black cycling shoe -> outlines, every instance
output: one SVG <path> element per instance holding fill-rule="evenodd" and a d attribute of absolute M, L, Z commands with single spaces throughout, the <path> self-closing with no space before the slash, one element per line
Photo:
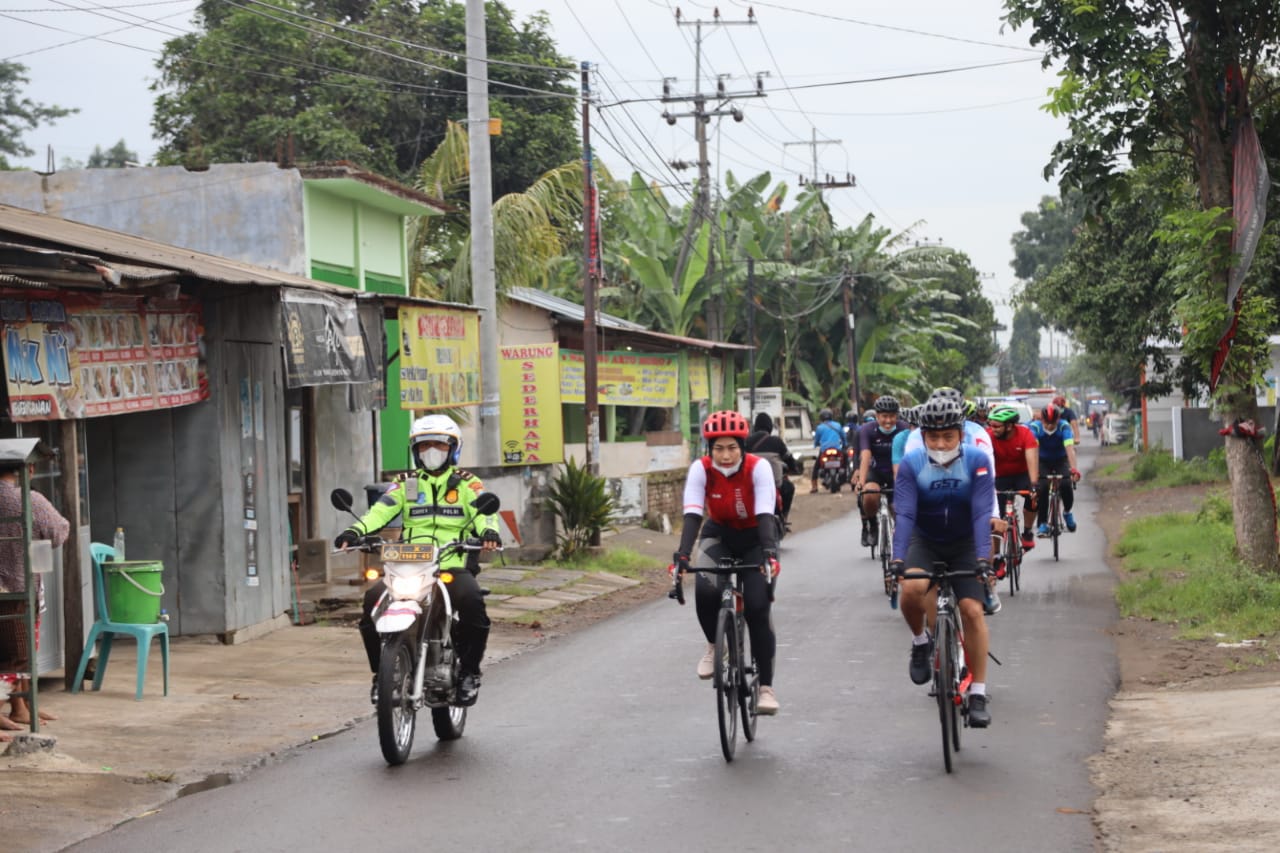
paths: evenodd
<path fill-rule="evenodd" d="M 865 518 L 862 522 L 861 545 L 865 547 L 871 545 L 871 539 L 870 526 Z"/>
<path fill-rule="evenodd" d="M 968 716 L 970 728 L 987 728 L 991 722 L 991 715 L 987 708 L 988 700 L 987 695 L 970 695 L 968 701 Z"/>
<path fill-rule="evenodd" d="M 481 679 L 479 674 L 467 673 L 461 676 L 456 692 L 456 706 L 467 707 L 474 705 L 477 701 L 479 689 L 481 685 Z"/>
<path fill-rule="evenodd" d="M 932 673 L 932 657 L 934 649 L 934 641 L 932 637 L 925 644 L 913 644 L 911 650 L 909 672 L 913 684 L 922 685 L 930 681 Z"/>

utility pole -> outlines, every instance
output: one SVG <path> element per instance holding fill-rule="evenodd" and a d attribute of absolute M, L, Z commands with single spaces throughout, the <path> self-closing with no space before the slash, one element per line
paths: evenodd
<path fill-rule="evenodd" d="M 737 123 L 744 120 L 742 109 L 731 105 L 733 99 L 763 97 L 763 72 L 757 76 L 755 91 L 748 92 L 727 92 L 723 79 L 717 81 L 714 107 L 708 108 L 709 97 L 701 90 L 701 46 L 703 38 L 703 27 L 736 26 L 753 26 L 757 24 L 753 10 L 749 9 L 747 20 L 730 21 L 721 18 L 717 7 L 711 21 L 696 20 L 687 22 L 678 8 L 675 13 L 677 26 L 693 26 L 695 30 L 695 64 L 694 93 L 690 95 L 674 95 L 671 90 L 672 78 L 664 78 L 662 102 L 692 102 L 692 111 L 674 113 L 664 110 L 663 116 L 669 124 L 674 126 L 679 118 L 690 117 L 694 118 L 695 136 L 698 146 L 699 179 L 693 208 L 681 246 L 673 279 L 677 293 L 687 266 L 694 237 L 703 223 L 710 220 L 710 176 L 706 128 L 712 117 L 731 116 Z M 708 316 L 709 335 L 714 341 L 720 338 L 719 307 L 714 303 L 709 305 Z"/>
<path fill-rule="evenodd" d="M 492 212 L 492 184 L 489 130 L 488 77 L 484 0 L 467 0 L 465 18 L 469 155 L 470 163 L 471 246 L 470 251 L 473 302 L 482 312 L 479 326 L 482 396 L 479 417 L 479 450 L 477 462 L 479 466 L 495 466 L 501 463 L 499 408 L 499 340 Z"/>
<path fill-rule="evenodd" d="M 747 294 L 748 328 L 747 340 L 751 347 L 749 351 L 749 411 L 753 417 L 756 410 L 756 357 L 755 320 L 754 285 L 755 261 L 754 257 L 747 257 Z M 782 435 L 782 430 L 780 425 L 778 434 Z"/>
<path fill-rule="evenodd" d="M 784 148 L 797 145 L 810 147 L 812 162 L 812 176 L 808 181 L 803 175 L 799 175 L 799 185 L 804 186 L 813 186 L 819 189 L 838 188 L 847 188 L 856 186 L 856 178 L 851 174 L 846 173 L 845 181 L 836 180 L 828 173 L 825 181 L 818 181 L 818 159 L 817 152 L 820 145 L 842 144 L 842 140 L 818 140 L 816 136 L 816 128 L 811 128 L 811 140 L 803 141 L 783 142 Z"/>
<path fill-rule="evenodd" d="M 852 288 L 853 276 L 846 266 L 844 273 L 842 285 L 843 305 L 848 325 L 848 333 L 846 337 L 847 356 L 850 366 L 852 386 L 851 393 L 852 410 L 857 414 L 861 415 L 859 385 L 857 364 L 856 343 L 855 316 L 852 305 Z"/>
<path fill-rule="evenodd" d="M 596 202 L 590 134 L 590 96 L 589 63 L 583 61 L 581 65 L 582 118 L 584 184 L 583 226 L 584 230 L 584 321 L 583 327 L 584 395 L 586 426 L 586 467 L 591 474 L 598 475 L 600 442 L 598 392 L 598 346 L 596 330 L 596 293 L 598 262 L 597 223 L 595 214 Z"/>

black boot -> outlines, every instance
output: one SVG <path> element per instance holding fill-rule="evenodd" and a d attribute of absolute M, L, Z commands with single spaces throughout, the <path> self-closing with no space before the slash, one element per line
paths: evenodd
<path fill-rule="evenodd" d="M 865 547 L 871 545 L 871 533 L 869 520 L 863 517 L 862 522 L 861 545 Z"/>

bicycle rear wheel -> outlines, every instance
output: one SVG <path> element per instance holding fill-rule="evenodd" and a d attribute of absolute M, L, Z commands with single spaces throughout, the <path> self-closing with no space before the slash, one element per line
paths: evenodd
<path fill-rule="evenodd" d="M 962 709 L 964 698 L 962 683 L 964 672 L 964 658 L 962 632 L 958 623 L 959 615 L 953 612 L 948 622 L 948 627 L 951 637 L 951 663 L 952 671 L 950 679 L 951 688 L 951 704 L 950 725 L 953 754 L 961 750 L 960 736 Z"/>
<path fill-rule="evenodd" d="M 952 650 L 950 635 L 950 624 L 944 619 L 940 619 L 937 625 L 938 630 L 934 676 L 934 687 L 938 705 L 944 763 L 947 774 L 952 772 L 951 736 L 951 721 L 953 682 L 950 675 L 953 669 Z"/>
<path fill-rule="evenodd" d="M 722 608 L 718 617 L 715 646 L 715 663 L 713 675 L 717 704 L 717 711 L 721 745 L 725 761 L 732 761 L 735 755 L 738 714 L 737 680 L 738 676 L 737 647 L 734 614 Z"/>

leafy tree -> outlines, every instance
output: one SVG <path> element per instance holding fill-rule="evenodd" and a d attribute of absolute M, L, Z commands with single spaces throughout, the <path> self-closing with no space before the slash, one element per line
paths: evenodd
<path fill-rule="evenodd" d="M 0 61 L 0 169 L 11 169 L 7 157 L 29 157 L 35 152 L 22 142 L 24 132 L 79 111 L 71 109 L 37 103 L 21 95 L 23 87 L 31 81 L 25 76 L 26 66 L 12 61 Z"/>
<path fill-rule="evenodd" d="M 137 164 L 139 160 L 138 154 L 128 149 L 124 139 L 120 139 L 115 145 L 105 151 L 97 144 L 87 160 L 87 168 L 124 168 L 130 164 Z"/>
<path fill-rule="evenodd" d="M 1025 281 L 1032 281 L 1042 278 L 1060 262 L 1076 239 L 1076 232 L 1081 222 L 1083 211 L 1082 197 L 1078 191 L 1068 191 L 1063 198 L 1048 196 L 1042 198 L 1036 211 L 1024 213 L 1021 218 L 1023 230 L 1016 232 L 1010 240 L 1015 253 L 1011 265 L 1018 278 Z"/>
<path fill-rule="evenodd" d="M 1057 60 L 1064 66 L 1048 109 L 1067 118 L 1070 136 L 1056 145 L 1047 172 L 1060 170 L 1065 184 L 1082 189 L 1088 206 L 1097 209 L 1116 180 L 1121 156 L 1135 166 L 1145 166 L 1170 147 L 1185 160 L 1188 177 L 1195 183 L 1201 215 L 1171 218 L 1162 240 L 1173 256 L 1172 271 L 1181 286 L 1180 318 L 1187 330 L 1182 353 L 1206 370 L 1233 310 L 1226 303 L 1233 204 L 1233 135 L 1253 113 L 1252 101 L 1261 104 L 1271 97 L 1260 71 L 1275 66 L 1280 45 L 1280 19 L 1273 0 L 1132 0 L 1103 4 L 1090 0 L 1006 0 L 1007 19 L 1014 26 L 1031 25 L 1033 43 L 1046 47 L 1046 65 Z M 1260 450 L 1253 438 L 1232 434 L 1225 441 L 1237 548 L 1243 560 L 1268 572 L 1280 572 L 1273 495 Z M 1237 342 L 1228 356 L 1213 401 L 1228 423 L 1257 419 L 1255 391 L 1265 364 L 1265 340 L 1272 313 L 1266 300 L 1255 294 L 1256 272 L 1237 306 Z"/>
<path fill-rule="evenodd" d="M 379 172 L 408 181 L 445 134 L 448 121 L 466 117 L 465 5 L 457 0 L 276 0 L 271 4 L 234 5 L 203 0 L 194 19 L 197 31 L 168 41 L 159 60 L 153 127 L 162 144 L 156 160 L 161 163 L 201 164 L 276 159 L 302 161 L 352 160 Z M 492 138 L 494 198 L 526 189 L 548 168 L 572 160 L 577 152 L 573 66 L 555 50 L 544 13 L 517 23 L 508 7 L 497 1 L 486 3 L 491 115 L 503 121 L 501 135 Z M 451 53 L 422 50 L 422 44 Z"/>
<path fill-rule="evenodd" d="M 1040 384 L 1039 358 L 1041 317 L 1034 307 L 1024 303 L 1016 309 L 1013 317 L 1008 355 L 1009 355 L 1011 378 L 1015 387 L 1034 387 Z"/>

